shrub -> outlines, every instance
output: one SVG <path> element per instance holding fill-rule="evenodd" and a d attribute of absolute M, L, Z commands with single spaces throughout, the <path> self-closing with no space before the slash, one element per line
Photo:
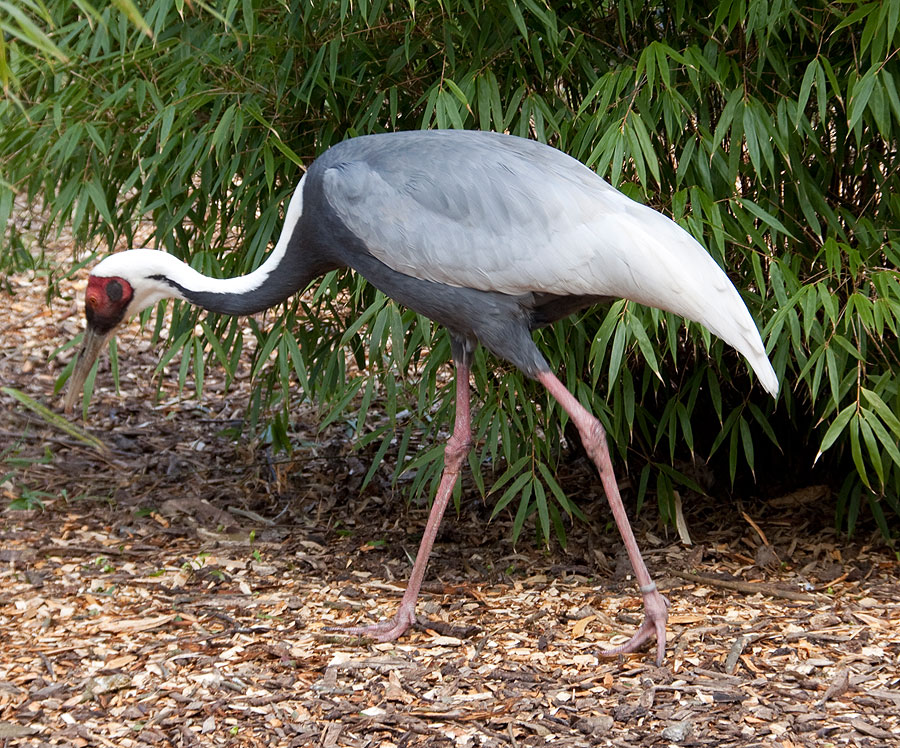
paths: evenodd
<path fill-rule="evenodd" d="M 155 243 L 209 273 L 234 274 L 256 267 L 277 234 L 283 201 L 313 157 L 343 137 L 383 130 L 434 127 L 495 129 L 547 141 L 590 165 L 624 191 L 677 218 L 724 264 L 760 323 L 783 388 L 776 405 L 750 380 L 743 362 L 705 331 L 667 314 L 620 301 L 540 333 L 542 349 L 580 399 L 601 416 L 620 455 L 635 473 L 639 504 L 652 487 L 667 519 L 677 485 L 700 489 L 680 460 L 709 460 L 734 482 L 752 474 L 770 483 L 807 480 L 812 464 L 838 487 L 836 522 L 852 532 L 865 505 L 887 537 L 900 514 L 900 347 L 898 138 L 900 65 L 896 57 L 899 0 L 853 4 L 728 0 L 694 3 L 584 2 L 546 4 L 530 0 L 489 3 L 359 0 L 353 3 L 185 3 L 175 0 L 90 6 L 87 2 L 0 3 L 0 80 L 7 94 L 0 108 L 0 217 L 6 226 L 14 192 L 45 200 L 52 227 L 68 222 L 83 245 L 131 239 L 139 218 L 153 221 Z M 338 273 L 287 305 L 264 326 L 253 322 L 259 387 L 249 407 L 251 425 L 265 420 L 276 443 L 285 447 L 292 392 L 332 402 L 332 419 L 355 401 L 357 437 L 374 449 L 375 466 L 398 437 L 398 465 L 416 470 L 415 489 L 430 491 L 440 470 L 441 444 L 411 458 L 411 438 L 436 400 L 436 378 L 450 356 L 447 336 L 428 321 L 399 308 L 349 273 Z M 517 506 L 516 532 L 534 511 L 542 534 L 563 533 L 565 515 L 577 511 L 554 477 L 562 439 L 561 414 L 519 373 L 480 354 L 475 367 L 478 448 L 471 462 L 481 491 L 492 465 L 507 466 L 494 484 L 498 507 Z M 199 387 L 211 359 L 232 371 L 243 333 L 232 319 L 206 316 L 195 335 L 196 311 L 175 305 L 168 359 L 180 354 L 182 382 L 192 367 Z M 368 407 L 376 396 L 386 405 L 387 422 L 367 423 Z M 449 424 L 452 402 L 445 397 L 428 423 Z M 419 416 L 398 427 L 393 421 L 408 401 Z M 0 262 L 9 262 L 17 239 L 7 231 Z M 361 373 L 349 374 L 345 346 Z M 276 349 L 277 366 L 263 366 Z"/>

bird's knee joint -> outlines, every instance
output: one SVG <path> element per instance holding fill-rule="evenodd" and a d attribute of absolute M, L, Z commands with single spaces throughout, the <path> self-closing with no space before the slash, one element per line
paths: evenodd
<path fill-rule="evenodd" d="M 599 420 L 593 417 L 589 424 L 579 430 L 583 445 L 588 452 L 592 454 L 597 450 L 602 448 L 606 441 L 606 432 Z"/>
<path fill-rule="evenodd" d="M 467 456 L 473 445 L 473 441 L 471 437 L 459 438 L 454 434 L 448 441 L 446 445 L 444 459 L 446 469 L 458 469 Z"/>

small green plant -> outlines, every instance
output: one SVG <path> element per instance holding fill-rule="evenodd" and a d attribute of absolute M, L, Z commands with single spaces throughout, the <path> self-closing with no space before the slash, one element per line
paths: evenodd
<path fill-rule="evenodd" d="M 181 567 L 183 571 L 193 573 L 205 568 L 211 553 L 203 552 L 196 555 L 192 560 L 184 561 Z"/>
<path fill-rule="evenodd" d="M 106 557 L 102 557 L 102 556 L 95 559 L 93 563 L 95 567 L 97 567 L 104 573 L 110 573 L 116 571 L 114 566 Z"/>
<path fill-rule="evenodd" d="M 44 501 L 53 498 L 51 494 L 38 490 L 20 487 L 20 494 L 18 498 L 12 500 L 9 504 L 9 508 L 14 511 L 35 510 L 44 510 L 45 506 Z"/>

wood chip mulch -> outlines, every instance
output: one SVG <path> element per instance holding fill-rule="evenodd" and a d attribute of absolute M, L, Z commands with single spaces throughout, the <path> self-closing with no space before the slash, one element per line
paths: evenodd
<path fill-rule="evenodd" d="M 419 604 L 420 624 L 396 643 L 374 645 L 331 629 L 392 614 L 403 590 L 428 509 L 404 504 L 405 484 L 392 485 L 390 465 L 360 492 L 370 455 L 354 452 L 340 424 L 320 432 L 313 406 L 297 406 L 297 451 L 289 458 L 273 456 L 258 444 L 222 431 L 239 417 L 249 389 L 244 375 L 227 393 L 211 371 L 200 403 L 176 392 L 177 364 L 164 379 L 159 403 L 150 378 L 159 354 L 136 332 L 121 337 L 123 393 L 111 392 L 108 366 L 101 369 L 88 427 L 111 447 L 105 456 L 49 427 L 11 398 L 0 394 L 0 507 L 31 496 L 44 508 L 0 512 L 0 746 L 504 746 L 900 746 L 900 591 L 898 558 L 870 528 L 850 540 L 832 531 L 820 507 L 827 488 L 815 486 L 768 502 L 685 496 L 685 520 L 695 544 L 688 547 L 645 510 L 635 527 L 650 568 L 671 603 L 668 659 L 657 669 L 650 650 L 618 659 L 599 656 L 603 647 L 621 640 L 640 622 L 641 605 L 596 479 L 577 456 L 561 466 L 593 524 L 570 528 L 568 546 L 544 549 L 527 536 L 512 548 L 507 517 L 491 515 L 468 484 L 459 512 L 448 511 Z M 68 355 L 48 363 L 48 355 L 80 328 L 80 315 L 68 301 L 45 307 L 42 275 L 9 275 L 0 298 L 0 380 L 59 410 L 51 388 Z"/>

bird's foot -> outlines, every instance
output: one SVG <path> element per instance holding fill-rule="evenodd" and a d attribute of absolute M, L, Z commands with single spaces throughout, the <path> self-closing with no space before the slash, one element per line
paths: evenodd
<path fill-rule="evenodd" d="M 640 627 L 628 641 L 621 645 L 612 648 L 600 650 L 602 655 L 609 656 L 633 652 L 655 635 L 657 643 L 657 652 L 656 665 L 661 666 L 665 657 L 666 634 L 666 627 L 669 603 L 658 590 L 655 583 L 651 583 L 648 587 L 641 589 L 644 601 L 645 617 Z"/>
<path fill-rule="evenodd" d="M 382 643 L 396 640 L 406 632 L 416 621 L 414 605 L 407 605 L 402 603 L 392 618 L 368 625 L 329 627 L 329 630 L 371 639 Z"/>

